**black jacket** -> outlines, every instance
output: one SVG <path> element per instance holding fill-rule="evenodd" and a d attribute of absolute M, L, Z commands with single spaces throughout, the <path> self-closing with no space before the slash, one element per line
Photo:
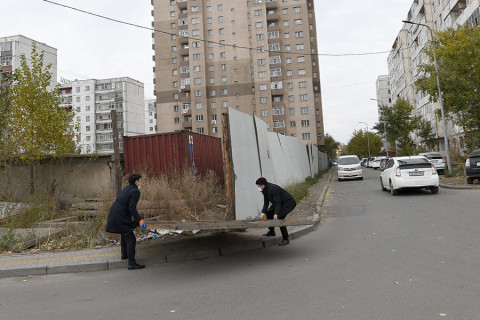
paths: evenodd
<path fill-rule="evenodd" d="M 280 211 L 282 206 L 287 202 L 291 201 L 295 202 L 292 196 L 285 190 L 279 186 L 271 183 L 267 183 L 263 191 L 262 191 L 264 198 L 264 205 L 262 211 L 263 213 L 267 213 L 268 207 L 270 202 L 275 208 L 275 212 L 277 215 Z"/>
<path fill-rule="evenodd" d="M 142 219 L 138 212 L 136 207 L 140 197 L 140 192 L 138 188 L 135 184 L 130 184 L 121 191 L 118 195 L 109 212 L 106 227 L 106 232 L 124 234 L 135 229 L 139 225 L 139 221 Z"/>

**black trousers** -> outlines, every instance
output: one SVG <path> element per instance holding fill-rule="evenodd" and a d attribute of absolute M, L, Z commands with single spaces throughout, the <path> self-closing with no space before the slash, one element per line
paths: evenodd
<path fill-rule="evenodd" d="M 296 207 L 296 204 L 295 200 L 291 200 L 286 202 L 282 204 L 280 211 L 276 214 L 278 214 L 278 219 L 280 220 L 284 220 L 288 214 L 289 213 Z M 273 204 L 267 211 L 266 216 L 267 214 L 267 219 L 273 219 L 273 217 L 275 213 L 275 207 Z M 284 227 L 280 227 L 280 229 L 283 239 L 289 240 L 288 239 L 288 235 L 287 226 L 282 226 Z M 274 231 L 274 227 L 269 227 L 270 232 L 273 233 Z"/>
<path fill-rule="evenodd" d="M 130 231 L 124 234 L 121 234 L 121 255 L 124 257 L 128 257 L 129 262 L 128 260 L 129 265 L 135 265 L 136 261 L 135 260 L 135 255 L 136 239 L 135 235 L 133 231 Z"/>

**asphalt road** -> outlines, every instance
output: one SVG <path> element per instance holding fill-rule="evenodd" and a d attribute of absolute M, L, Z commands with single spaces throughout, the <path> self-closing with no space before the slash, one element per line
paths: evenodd
<path fill-rule="evenodd" d="M 480 319 L 480 192 L 472 190 L 440 190 L 440 195 L 433 195 L 428 192 L 407 192 L 394 197 L 380 190 L 379 173 L 368 169 L 364 181 L 332 182 L 325 206 L 327 214 L 318 230 L 291 243 L 285 247 L 272 247 L 251 252 L 197 261 L 150 265 L 145 270 L 133 271 L 121 270 L 102 272 L 5 279 L 0 279 L 0 319 L 223 319 L 329 319 L 407 320 L 450 319 Z"/>

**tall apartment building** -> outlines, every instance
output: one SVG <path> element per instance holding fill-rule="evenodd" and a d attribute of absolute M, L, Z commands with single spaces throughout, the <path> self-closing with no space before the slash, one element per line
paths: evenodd
<path fill-rule="evenodd" d="M 426 27 L 409 24 L 405 24 L 393 43 L 392 50 L 387 60 L 388 64 L 391 98 L 392 105 L 400 98 L 407 100 L 414 106 L 414 115 L 421 116 L 426 120 L 430 121 L 438 139 L 439 151 L 445 150 L 444 143 L 444 133 L 442 124 L 436 117 L 435 112 L 440 108 L 439 103 L 430 102 L 430 96 L 416 90 L 414 83 L 421 75 L 418 69 L 419 65 L 430 61 L 424 50 L 428 42 L 432 40 L 430 32 Z M 442 31 L 449 27 L 462 26 L 468 23 L 473 27 L 479 24 L 480 0 L 414 0 L 412 5 L 407 15 L 406 20 L 427 25 L 435 31 Z M 448 136 L 458 135 L 458 129 L 449 121 L 447 125 Z M 377 99 L 381 98 L 377 94 Z"/>
<path fill-rule="evenodd" d="M 65 107 L 69 107 L 75 114 L 72 125 L 76 126 L 77 134 L 77 147 L 84 153 L 113 153 L 113 134 L 111 114 L 111 110 L 116 110 L 119 130 L 120 148 L 123 149 L 122 137 L 127 136 L 145 134 L 144 91 L 144 85 L 140 82 L 127 77 L 117 78 L 96 80 L 94 79 L 86 80 L 64 81 L 60 86 L 60 93 L 65 99 Z"/>
<path fill-rule="evenodd" d="M 156 133 L 157 129 L 157 111 L 155 105 L 156 99 L 148 99 L 146 100 L 145 101 L 145 133 L 148 134 Z"/>
<path fill-rule="evenodd" d="M 314 7 L 314 0 L 284 0 L 280 1 L 246 0 L 171 0 L 168 7 L 164 1 L 152 0 L 154 21 L 153 28 L 166 32 L 153 32 L 153 42 L 155 67 L 154 74 L 158 132 L 165 132 L 179 130 L 189 130 L 222 138 L 221 115 L 229 108 L 234 108 L 251 115 L 255 115 L 266 121 L 272 131 L 297 137 L 303 141 L 319 145 L 324 144 L 324 132 Z"/>
<path fill-rule="evenodd" d="M 44 65 L 52 64 L 50 71 L 52 75 L 51 82 L 51 88 L 53 89 L 57 82 L 57 49 L 42 43 L 36 41 L 21 35 L 14 35 L 16 36 L 0 37 L 0 59 L 1 71 L 0 76 L 1 78 L 3 73 L 7 73 L 15 71 L 20 65 L 20 57 L 23 53 L 27 59 L 31 59 L 32 44 L 35 43 L 38 52 L 44 52 Z"/>

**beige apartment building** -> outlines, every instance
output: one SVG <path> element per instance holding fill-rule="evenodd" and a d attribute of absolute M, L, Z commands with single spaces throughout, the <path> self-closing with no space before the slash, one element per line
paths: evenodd
<path fill-rule="evenodd" d="M 313 0 L 281 0 L 275 1 L 253 0 L 173 0 L 169 2 L 152 0 L 154 21 L 153 26 L 157 31 L 152 34 L 155 66 L 154 73 L 158 132 L 186 130 L 222 138 L 222 114 L 230 107 L 251 115 L 255 115 L 268 123 L 270 130 L 287 135 L 296 136 L 302 141 L 320 145 L 324 142 L 324 132 L 316 30 Z"/>

